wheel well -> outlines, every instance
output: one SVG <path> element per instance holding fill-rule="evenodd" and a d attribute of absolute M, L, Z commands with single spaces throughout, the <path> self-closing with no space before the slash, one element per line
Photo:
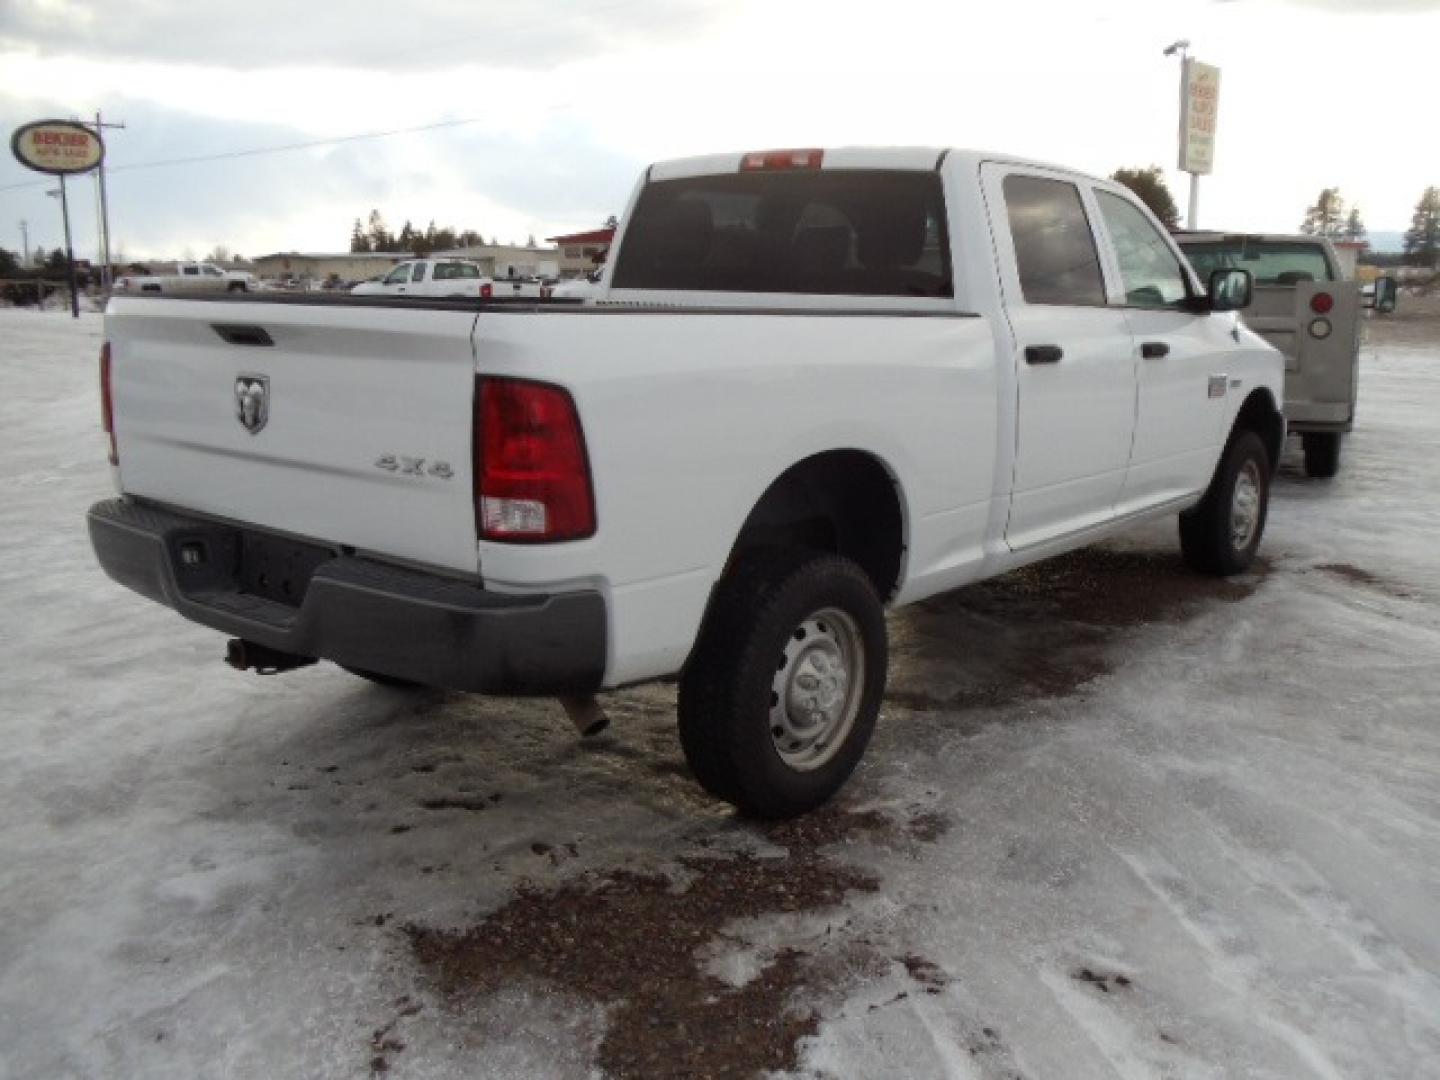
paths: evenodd
<path fill-rule="evenodd" d="M 1232 427 L 1232 433 L 1244 430 L 1254 431 L 1261 437 L 1269 454 L 1272 469 L 1277 468 L 1284 444 L 1285 424 L 1269 390 L 1264 388 L 1258 388 L 1251 392 L 1243 404 Z"/>
<path fill-rule="evenodd" d="M 891 596 L 898 586 L 904 546 L 904 527 L 898 487 L 888 470 L 873 456 L 860 450 L 834 450 L 798 462 L 773 482 L 749 514 L 731 553 L 731 563 L 745 550 L 769 546 L 797 546 L 832 552 L 850 558 L 862 568 L 883 600 Z"/>

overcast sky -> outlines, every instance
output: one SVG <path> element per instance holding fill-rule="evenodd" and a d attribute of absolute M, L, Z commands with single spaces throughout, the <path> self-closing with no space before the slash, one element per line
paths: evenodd
<path fill-rule="evenodd" d="M 1196 56 L 1223 69 L 1215 173 L 1201 182 L 1202 226 L 1290 231 L 1322 187 L 1338 185 L 1373 230 L 1402 230 L 1424 186 L 1440 183 L 1433 49 L 1440 38 L 1440 0 L 1011 0 L 1001 3 L 809 0 L 552 0 L 543 3 L 404 0 L 189 2 L 185 0 L 0 0 L 0 127 L 7 133 L 28 119 L 103 113 L 128 125 L 108 135 L 112 229 L 127 258 L 202 255 L 218 244 L 251 256 L 279 250 L 344 250 L 353 220 L 378 207 L 392 227 L 431 220 L 517 241 L 595 225 L 623 209 L 638 171 L 653 159 L 723 150 L 858 144 L 956 145 L 1014 152 L 1105 174 L 1120 166 L 1163 165 L 1183 209 L 1187 179 L 1175 171 L 1178 63 L 1161 53 L 1176 38 L 1189 38 Z M 51 183 L 5 155 L 0 166 L 0 246 L 19 250 L 21 219 L 29 222 L 31 245 L 56 246 L 62 237 Z M 90 178 L 71 182 L 77 254 L 93 252 L 96 202 Z M 444 123 L 450 126 L 283 152 L 174 164 L 165 162 Z"/>

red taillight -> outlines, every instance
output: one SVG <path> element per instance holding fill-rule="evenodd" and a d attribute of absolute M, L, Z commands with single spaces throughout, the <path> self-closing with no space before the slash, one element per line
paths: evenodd
<path fill-rule="evenodd" d="M 479 297 L 485 299 L 490 299 L 493 295 L 493 287 L 491 283 L 486 282 L 481 284 L 479 290 Z"/>
<path fill-rule="evenodd" d="M 547 384 L 515 379 L 480 378 L 477 387 L 474 476 L 479 532 L 484 540 L 512 542 L 554 542 L 592 536 L 596 527 L 594 501 L 583 435 L 574 402 L 566 390 Z"/>
<path fill-rule="evenodd" d="M 745 153 L 740 166 L 741 171 L 767 171 L 797 169 L 819 169 L 823 159 L 823 149 L 787 149 Z"/>
<path fill-rule="evenodd" d="M 1325 292 L 1318 292 L 1311 297 L 1310 304 L 1311 310 L 1317 314 L 1327 314 L 1332 310 L 1334 302 L 1332 295 Z"/>
<path fill-rule="evenodd" d="M 112 388 L 112 369 L 111 346 L 106 341 L 101 347 L 99 359 L 100 373 L 100 391 L 102 415 L 102 428 L 108 437 L 109 449 L 108 459 L 111 465 L 118 465 L 118 452 L 114 430 Z"/>

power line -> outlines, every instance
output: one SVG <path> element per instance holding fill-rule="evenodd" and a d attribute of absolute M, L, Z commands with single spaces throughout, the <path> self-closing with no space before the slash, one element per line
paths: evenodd
<path fill-rule="evenodd" d="M 376 132 L 371 132 L 293 143 L 146 162 L 139 162 L 107 166 L 107 172 L 126 171 L 249 157 L 336 145 L 358 141 L 456 127 L 480 122 L 483 118 L 475 117 L 436 122 L 429 124 Z M 0 187 L 0 192 L 41 186 L 51 181 L 30 181 Z"/>

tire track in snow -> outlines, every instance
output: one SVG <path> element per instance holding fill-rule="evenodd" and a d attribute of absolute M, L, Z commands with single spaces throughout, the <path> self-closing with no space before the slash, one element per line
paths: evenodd
<path fill-rule="evenodd" d="M 1137 855 L 1111 848 L 1139 881 L 1167 910 L 1180 927 L 1202 950 L 1212 979 L 1244 1004 L 1247 1016 L 1252 1023 L 1265 1029 L 1289 1047 L 1298 1059 L 1324 1080 L 1345 1080 L 1344 1075 L 1317 1044 L 1301 1029 L 1275 1012 L 1277 1003 L 1265 996 L 1254 981 L 1233 958 L 1239 950 L 1229 947 L 1229 941 L 1246 946 L 1243 953 L 1253 958 L 1256 950 L 1238 934 L 1226 934 L 1223 927 L 1207 928 L 1205 922 L 1218 923 L 1219 917 L 1197 898 L 1187 895 L 1183 877 L 1161 860 L 1153 870 Z"/>

